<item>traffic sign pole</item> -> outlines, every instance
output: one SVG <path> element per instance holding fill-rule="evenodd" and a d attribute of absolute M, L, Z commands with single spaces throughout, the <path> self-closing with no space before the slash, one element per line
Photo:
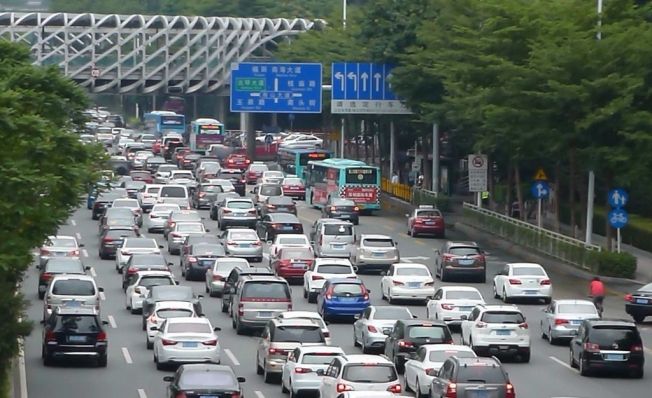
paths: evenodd
<path fill-rule="evenodd" d="M 620 253 L 621 251 L 621 228 L 617 228 L 617 252 Z"/>
<path fill-rule="evenodd" d="M 537 224 L 539 228 L 542 228 L 542 199 L 540 198 L 536 201 L 538 202 L 537 217 Z"/>
<path fill-rule="evenodd" d="M 391 120 L 390 123 L 390 176 L 394 177 L 393 176 L 394 172 L 394 168 L 395 146 L 395 128 L 393 120 Z"/>

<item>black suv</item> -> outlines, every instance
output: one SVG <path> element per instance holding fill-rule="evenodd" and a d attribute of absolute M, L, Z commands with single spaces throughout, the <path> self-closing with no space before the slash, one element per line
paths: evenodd
<path fill-rule="evenodd" d="M 416 350 L 421 346 L 427 344 L 453 344 L 452 335 L 447 325 L 443 322 L 437 321 L 407 320 L 398 320 L 395 324 L 392 333 L 386 338 L 384 354 L 394 363 L 396 368 L 399 373 L 403 373 L 405 363 Z"/>
<path fill-rule="evenodd" d="M 571 340 L 570 349 L 570 366 L 579 368 L 581 375 L 590 376 L 594 371 L 601 370 L 609 372 L 616 371 L 626 372 L 636 378 L 642 378 L 644 373 L 644 349 L 640 335 L 635 323 L 626 320 L 610 319 L 602 319 L 600 320 L 584 320 L 580 326 L 576 337 Z"/>
<path fill-rule="evenodd" d="M 109 323 L 99 319 L 98 311 L 94 307 L 62 306 L 56 308 L 48 319 L 43 321 L 42 358 L 44 366 L 51 366 L 56 358 L 77 358 L 84 357 L 96 359 L 98 366 L 107 367 L 107 356 L 108 338 L 103 326 Z"/>
<path fill-rule="evenodd" d="M 507 373 L 503 368 L 499 360 L 494 357 L 488 358 L 461 358 L 454 356 L 446 360 L 430 384 L 430 397 L 438 396 L 445 397 L 452 396 L 465 397 L 471 394 L 475 397 L 516 398 L 516 393 Z"/>
<path fill-rule="evenodd" d="M 241 196 L 245 196 L 246 186 L 245 176 L 243 171 L 236 169 L 221 169 L 218 173 L 216 178 L 221 179 L 227 179 L 231 181 L 235 189 L 235 192 Z"/>
<path fill-rule="evenodd" d="M 274 274 L 269 268 L 263 267 L 258 267 L 242 268 L 238 266 L 232 269 L 230 273 L 226 279 L 221 300 L 221 309 L 223 313 L 227 313 L 229 309 L 233 294 L 236 293 L 234 290 L 241 276 L 254 275 L 273 276 Z M 233 291 L 233 293 L 228 292 Z"/>

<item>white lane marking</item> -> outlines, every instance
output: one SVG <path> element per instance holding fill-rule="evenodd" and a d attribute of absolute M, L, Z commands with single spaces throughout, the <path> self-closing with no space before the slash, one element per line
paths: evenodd
<path fill-rule="evenodd" d="M 413 261 L 409 258 L 401 258 L 401 262 L 413 263 L 411 262 Z"/>
<path fill-rule="evenodd" d="M 141 237 L 143 238 L 147 238 L 147 236 L 146 235 L 141 233 Z"/>
<path fill-rule="evenodd" d="M 570 365 L 563 361 L 553 356 L 549 356 L 550 359 L 562 366 L 576 373 L 578 373 L 578 370 L 574 368 L 573 369 Z"/>
<path fill-rule="evenodd" d="M 137 390 L 139 398 L 147 398 L 147 395 L 144 389 L 139 389 Z"/>
<path fill-rule="evenodd" d="M 75 235 L 77 240 L 80 241 L 82 238 L 80 233 L 78 232 L 76 232 Z"/>
<path fill-rule="evenodd" d="M 265 258 L 269 259 L 269 257 L 270 257 L 268 253 L 263 253 L 263 258 Z"/>
<path fill-rule="evenodd" d="M 104 293 L 105 292 L 99 292 L 100 299 L 103 301 L 107 300 L 106 299 L 106 297 Z"/>
<path fill-rule="evenodd" d="M 111 328 L 115 329 L 117 328 L 117 324 L 114 317 L 112 315 L 108 315 L 107 318 L 109 323 L 111 327 Z"/>
<path fill-rule="evenodd" d="M 238 360 L 235 356 L 230 349 L 227 348 L 223 350 L 227 356 L 232 363 L 236 366 L 240 366 L 240 362 Z"/>
<path fill-rule="evenodd" d="M 645 352 L 649 353 L 647 354 L 652 354 L 652 349 L 648 348 L 649 347 L 644 347 Z"/>
<path fill-rule="evenodd" d="M 83 257 L 84 257 L 88 258 L 89 256 L 88 251 L 86 249 L 82 249 L 82 253 Z"/>
<path fill-rule="evenodd" d="M 76 226 L 77 225 L 75 220 L 73 218 L 71 221 L 71 225 L 74 226 Z"/>
<path fill-rule="evenodd" d="M 97 274 L 95 268 L 93 267 L 90 268 L 90 273 L 93 278 L 97 278 Z"/>
<path fill-rule="evenodd" d="M 122 347 L 121 350 L 126 363 L 128 364 L 132 364 L 133 362 L 130 354 L 127 348 L 126 347 Z"/>
<path fill-rule="evenodd" d="M 264 394 L 260 391 L 256 390 L 255 392 L 254 390 L 254 394 L 255 394 L 257 398 L 265 398 Z"/>

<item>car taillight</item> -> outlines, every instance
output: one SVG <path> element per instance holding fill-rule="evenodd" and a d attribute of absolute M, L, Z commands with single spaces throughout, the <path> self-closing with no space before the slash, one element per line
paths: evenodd
<path fill-rule="evenodd" d="M 296 373 L 302 374 L 311 373 L 312 371 L 312 369 L 308 368 L 296 367 L 294 371 Z"/>
<path fill-rule="evenodd" d="M 346 391 L 352 391 L 353 389 L 352 387 L 346 384 L 342 383 L 338 383 L 336 386 L 336 391 L 339 393 Z"/>
<path fill-rule="evenodd" d="M 189 257 L 188 256 L 188 261 L 194 263 L 196 263 L 198 261 L 196 257 L 191 257 L 193 256 Z"/>
<path fill-rule="evenodd" d="M 53 331 L 51 330 L 47 330 L 45 336 L 45 341 L 47 342 L 52 341 L 56 341 L 56 337 Z"/>
<path fill-rule="evenodd" d="M 210 340 L 202 342 L 203 345 L 208 346 L 217 346 L 217 339 L 213 339 L 211 340 Z"/>
<path fill-rule="evenodd" d="M 505 398 L 516 398 L 515 390 L 513 385 L 511 383 L 507 383 L 505 387 Z"/>
<path fill-rule="evenodd" d="M 235 162 L 231 159 L 229 159 L 228 162 L 229 164 L 233 164 Z"/>
<path fill-rule="evenodd" d="M 559 325 L 568 324 L 569 322 L 568 320 L 564 319 L 555 319 L 555 322 L 554 320 L 555 325 Z"/>
<path fill-rule="evenodd" d="M 643 346 L 638 344 L 630 346 L 630 351 L 633 352 L 642 352 L 643 350 Z"/>
<path fill-rule="evenodd" d="M 212 279 L 214 281 L 223 281 L 224 279 L 225 278 L 221 275 L 215 274 L 213 274 Z"/>
<path fill-rule="evenodd" d="M 333 297 L 331 293 L 326 293 L 325 298 L 329 300 L 331 300 Z"/>
<path fill-rule="evenodd" d="M 173 340 L 165 339 L 161 339 L 161 343 L 165 346 L 175 345 L 179 342 Z"/>
<path fill-rule="evenodd" d="M 265 206 L 269 209 L 275 209 L 276 207 L 276 206 L 272 204 L 268 204 Z"/>
<path fill-rule="evenodd" d="M 173 228 L 176 224 L 176 222 L 168 222 L 168 226 L 171 228 Z"/>
<path fill-rule="evenodd" d="M 334 206 L 331 206 L 330 209 L 331 212 L 333 212 L 337 210 L 338 209 Z"/>
<path fill-rule="evenodd" d="M 230 398 L 241 398 L 241 396 L 240 392 L 232 392 Z"/>
<path fill-rule="evenodd" d="M 399 347 L 408 348 L 409 348 L 413 347 L 413 343 L 408 341 L 402 340 L 401 339 L 398 343 Z"/>
<path fill-rule="evenodd" d="M 551 285 L 551 281 L 548 279 L 544 279 L 540 281 L 540 285 Z"/>
<path fill-rule="evenodd" d="M 232 213 L 232 211 L 228 209 L 223 209 L 223 213 L 226 214 Z"/>
<path fill-rule="evenodd" d="M 395 393 L 401 393 L 402 390 L 401 385 L 402 384 L 395 384 L 387 388 L 387 391 L 397 394 Z"/>
<path fill-rule="evenodd" d="M 243 305 L 241 302 L 238 307 L 238 316 L 243 316 L 244 314 Z"/>
<path fill-rule="evenodd" d="M 323 280 L 324 278 L 324 277 L 317 275 L 312 275 L 311 278 L 313 281 L 316 280 Z"/>
<path fill-rule="evenodd" d="M 363 295 L 363 300 L 369 300 L 369 295 L 366 291 Z"/>
<path fill-rule="evenodd" d="M 324 333 L 323 331 L 323 336 L 326 337 L 330 337 L 330 333 L 329 331 L 325 331 Z"/>
<path fill-rule="evenodd" d="M 585 351 L 590 352 L 599 352 L 600 350 L 600 348 L 598 344 L 594 343 L 586 342 L 588 343 L 584 343 L 583 347 Z"/>
<path fill-rule="evenodd" d="M 77 248 L 76 250 L 69 251 L 69 254 L 73 256 L 79 256 L 80 252 Z"/>
<path fill-rule="evenodd" d="M 121 254 L 124 255 L 129 255 L 130 253 L 126 250 L 121 250 Z"/>
<path fill-rule="evenodd" d="M 487 327 L 487 323 L 480 321 L 475 324 L 476 329 L 477 328 L 483 328 Z"/>
<path fill-rule="evenodd" d="M 112 238 L 106 237 L 102 239 L 102 242 L 107 243 L 112 242 L 115 240 Z"/>
<path fill-rule="evenodd" d="M 175 238 L 177 238 L 181 237 L 181 235 L 177 233 L 171 233 L 170 235 Z"/>
<path fill-rule="evenodd" d="M 434 368 L 427 368 L 423 371 L 429 376 L 437 376 L 437 370 Z"/>
<path fill-rule="evenodd" d="M 457 398 L 457 388 L 456 383 L 449 383 L 447 387 L 445 398 Z"/>
<path fill-rule="evenodd" d="M 204 192 L 200 192 L 199 195 L 200 198 L 202 198 L 206 196 L 206 193 Z"/>
<path fill-rule="evenodd" d="M 150 322 L 157 325 L 158 321 L 155 315 L 153 314 L 148 318 L 148 322 Z"/>
<path fill-rule="evenodd" d="M 440 304 L 441 308 L 445 310 L 452 310 L 454 309 L 454 305 L 452 304 Z"/>
<path fill-rule="evenodd" d="M 403 282 L 394 280 L 393 282 L 392 280 L 393 285 L 398 286 L 402 286 L 406 284 Z"/>
<path fill-rule="evenodd" d="M 129 267 L 127 270 L 127 274 L 135 274 L 137 271 L 137 269 L 133 267 Z"/>
<path fill-rule="evenodd" d="M 187 398 L 187 394 L 186 396 L 185 392 L 177 392 L 177 395 L 176 393 L 175 398 Z"/>
<path fill-rule="evenodd" d="M 260 241 L 255 241 L 251 243 L 252 245 L 257 246 L 261 246 L 262 244 L 262 242 Z"/>
<path fill-rule="evenodd" d="M 367 328 L 369 332 L 374 333 L 378 333 L 378 331 L 376 327 L 372 325 L 368 325 Z"/>
<path fill-rule="evenodd" d="M 356 206 L 352 209 L 356 212 L 360 211 L 359 210 L 359 207 L 357 206 Z"/>
<path fill-rule="evenodd" d="M 281 259 L 283 260 L 279 260 L 278 265 L 284 267 L 288 267 L 292 265 L 292 261 L 289 259 Z"/>
<path fill-rule="evenodd" d="M 529 326 L 528 325 L 526 322 L 524 322 L 518 325 L 520 327 L 518 328 L 524 329 L 528 329 Z"/>
<path fill-rule="evenodd" d="M 107 335 L 105 331 L 101 331 L 97 334 L 96 341 L 99 342 L 106 342 L 107 340 Z"/>
<path fill-rule="evenodd" d="M 53 276 L 53 274 L 47 272 L 43 272 L 45 273 L 42 273 L 40 279 L 45 281 L 49 281 Z"/>
<path fill-rule="evenodd" d="M 514 279 L 510 278 L 509 280 L 508 278 L 508 282 L 512 285 L 520 285 L 523 283 L 518 279 Z"/>
<path fill-rule="evenodd" d="M 430 282 L 428 282 L 424 283 L 424 286 L 431 287 L 431 286 L 434 287 L 434 281 Z"/>
<path fill-rule="evenodd" d="M 243 178 L 241 181 L 240 179 L 240 183 L 245 184 L 246 182 L 245 178 L 244 180 Z"/>
<path fill-rule="evenodd" d="M 237 245 L 237 242 L 232 240 L 228 240 L 226 243 L 228 244 L 226 245 Z"/>
<path fill-rule="evenodd" d="M 46 256 L 50 254 L 50 251 L 45 249 L 41 249 L 40 252 L 41 255 L 45 255 Z"/>
<path fill-rule="evenodd" d="M 629 302 L 633 302 L 634 301 L 633 296 L 632 294 L 626 294 L 624 297 L 625 300 Z"/>
<path fill-rule="evenodd" d="M 454 258 L 454 256 L 450 254 L 444 254 L 443 257 L 443 261 L 452 261 Z"/>

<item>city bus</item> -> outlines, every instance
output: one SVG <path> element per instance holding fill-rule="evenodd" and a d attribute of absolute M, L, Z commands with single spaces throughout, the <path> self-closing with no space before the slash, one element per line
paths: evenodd
<path fill-rule="evenodd" d="M 145 133 L 152 134 L 157 138 L 158 138 L 169 133 L 178 133 L 185 137 L 186 136 L 185 115 L 180 115 L 170 111 L 153 111 L 144 114 Z"/>
<path fill-rule="evenodd" d="M 304 169 L 308 164 L 309 161 L 325 160 L 331 158 L 331 152 L 327 150 L 317 149 L 278 149 L 278 163 L 282 170 L 287 174 L 293 174 L 305 180 L 304 175 Z"/>
<path fill-rule="evenodd" d="M 339 158 L 333 158 L 319 161 L 309 161 L 305 170 L 306 200 L 307 204 L 319 208 L 324 207 L 330 195 L 353 200 L 360 209 L 366 212 L 380 210 L 380 171 L 378 167 L 370 166 L 364 162 Z"/>
<path fill-rule="evenodd" d="M 189 140 L 188 140 L 191 151 L 202 151 L 206 152 L 212 144 L 222 144 L 224 141 L 224 132 L 225 134 L 224 124 L 215 119 L 207 118 L 200 118 L 191 122 Z"/>

